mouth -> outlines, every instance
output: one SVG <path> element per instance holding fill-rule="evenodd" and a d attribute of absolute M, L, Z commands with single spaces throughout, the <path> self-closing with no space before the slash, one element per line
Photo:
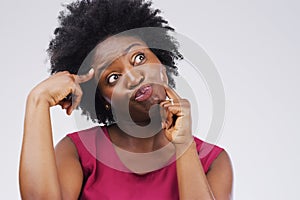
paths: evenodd
<path fill-rule="evenodd" d="M 134 95 L 135 101 L 140 102 L 146 101 L 147 100 L 151 97 L 153 90 L 152 86 L 150 85 L 145 85 L 141 86 L 135 93 L 135 97 Z"/>

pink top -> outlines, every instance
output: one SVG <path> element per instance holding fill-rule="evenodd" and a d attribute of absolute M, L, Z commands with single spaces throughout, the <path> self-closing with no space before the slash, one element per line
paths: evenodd
<path fill-rule="evenodd" d="M 83 200 L 87 199 L 92 200 L 96 199 L 103 200 L 175 200 L 179 199 L 176 170 L 176 163 L 174 160 L 165 166 L 142 175 L 140 175 L 130 172 L 122 163 L 115 151 L 113 146 L 110 142 L 108 133 L 106 127 L 96 127 L 66 135 L 71 138 L 77 149 L 83 172 L 84 178 L 82 190 L 79 199 Z M 194 138 L 197 146 L 197 150 L 205 173 L 207 173 L 209 168 L 212 163 L 222 151 L 223 149 L 217 146 L 206 143 L 197 138 Z"/>

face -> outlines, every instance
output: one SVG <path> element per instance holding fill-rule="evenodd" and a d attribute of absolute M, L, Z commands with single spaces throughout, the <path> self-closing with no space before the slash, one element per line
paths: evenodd
<path fill-rule="evenodd" d="M 137 124 L 149 123 L 149 111 L 152 106 L 157 104 L 166 99 L 166 93 L 164 87 L 167 83 L 167 78 L 165 68 L 156 56 L 147 46 L 144 42 L 136 38 L 132 37 L 118 36 L 120 37 L 111 37 L 100 43 L 96 48 L 93 65 L 95 70 L 95 75 L 102 97 L 116 110 L 124 116 L 121 120 L 127 120 L 127 116 L 128 110 L 132 120 Z M 159 111 L 156 112 L 159 116 Z"/>

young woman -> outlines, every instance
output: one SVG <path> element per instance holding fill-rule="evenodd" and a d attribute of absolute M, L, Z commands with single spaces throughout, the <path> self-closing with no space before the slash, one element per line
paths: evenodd
<path fill-rule="evenodd" d="M 177 74 L 176 59 L 183 58 L 177 50 L 177 42 L 167 32 L 173 30 L 162 17 L 158 16 L 159 10 L 151 9 L 151 3 L 140 0 L 86 0 L 72 3 L 67 6 L 67 11 L 61 13 L 59 26 L 55 31 L 55 37 L 50 43 L 49 50 L 53 75 L 33 88 L 28 96 L 26 109 L 23 141 L 20 164 L 20 190 L 23 199 L 159 199 L 163 200 L 172 199 L 188 200 L 195 199 L 230 199 L 232 190 L 232 169 L 228 155 L 222 148 L 208 144 L 192 136 L 190 106 L 188 100 L 181 98 L 172 88 L 175 84 L 171 76 Z M 60 104 L 69 116 L 79 105 L 85 115 L 102 125 L 70 134 L 61 140 L 54 149 L 53 144 L 49 108 Z M 124 31 L 144 27 L 155 27 L 163 30 L 154 35 L 139 30 L 130 34 L 114 35 Z M 164 44 L 170 51 L 154 48 L 158 44 Z M 205 156 L 200 155 L 209 149 Z"/>

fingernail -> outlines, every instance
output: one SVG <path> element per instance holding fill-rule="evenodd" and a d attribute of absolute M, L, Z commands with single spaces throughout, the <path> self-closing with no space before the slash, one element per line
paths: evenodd
<path fill-rule="evenodd" d="M 88 73 L 91 74 L 95 71 L 93 70 L 95 69 L 91 68 Z"/>
<path fill-rule="evenodd" d="M 164 124 L 165 123 L 161 122 L 161 126 L 163 130 L 165 127 L 164 128 Z"/>
<path fill-rule="evenodd" d="M 71 109 L 69 111 L 69 115 L 71 115 L 73 111 L 73 107 L 71 107 Z"/>

